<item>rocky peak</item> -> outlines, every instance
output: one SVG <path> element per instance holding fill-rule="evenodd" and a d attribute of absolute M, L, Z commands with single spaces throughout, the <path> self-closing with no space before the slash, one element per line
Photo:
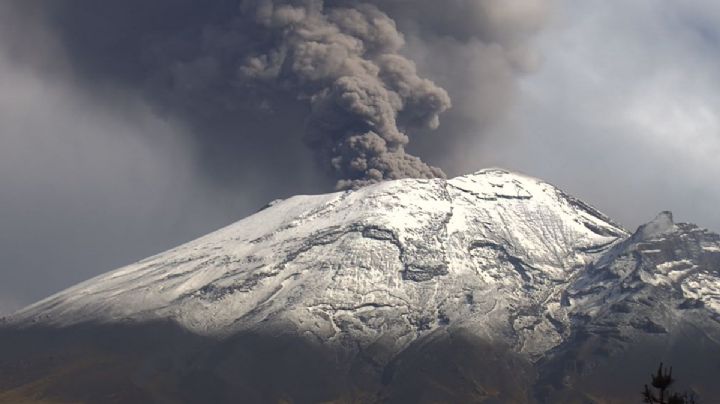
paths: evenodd
<path fill-rule="evenodd" d="M 656 238 L 662 235 L 673 231 L 676 229 L 673 217 L 672 212 L 668 211 L 663 211 L 656 216 L 653 220 L 639 227 L 634 237 L 638 239 L 647 239 Z"/>

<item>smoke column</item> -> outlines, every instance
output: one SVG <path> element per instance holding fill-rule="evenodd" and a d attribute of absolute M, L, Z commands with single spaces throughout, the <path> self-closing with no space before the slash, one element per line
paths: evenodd
<path fill-rule="evenodd" d="M 321 164 L 333 171 L 338 180 L 337 189 L 354 188 L 383 180 L 409 177 L 428 178 L 445 176 L 442 171 L 405 152 L 410 137 L 403 131 L 417 127 L 436 128 L 439 124 L 439 115 L 451 106 L 447 92 L 428 80 L 419 77 L 413 62 L 397 53 L 405 42 L 392 20 L 372 4 L 361 3 L 352 8 L 328 7 L 318 0 L 309 0 L 297 3 L 261 0 L 244 2 L 243 11 L 254 16 L 254 21 L 270 33 L 272 45 L 264 53 L 249 56 L 239 68 L 240 80 L 261 80 L 272 86 L 283 86 L 311 104 L 311 112 L 305 134 L 305 141 L 317 155 Z"/>
<path fill-rule="evenodd" d="M 456 149 L 481 135 L 489 124 L 500 120 L 511 103 L 517 75 L 532 70 L 535 59 L 526 42 L 542 24 L 548 2 L 543 0 L 449 0 L 445 2 L 426 0 L 366 0 L 362 2 L 343 0 L 217 0 L 209 3 L 196 0 L 130 0 L 103 4 L 90 0 L 48 0 L 31 3 L 15 1 L 17 7 L 31 9 L 67 49 L 69 61 L 91 91 L 116 88 L 139 93 L 162 114 L 181 121 L 191 129 L 199 146 L 213 149 L 200 164 L 219 166 L 206 176 L 213 181 L 230 171 L 257 172 L 270 177 L 293 174 L 301 154 L 295 145 L 301 141 L 315 157 L 316 163 L 336 180 L 336 189 L 349 189 L 388 179 L 445 177 L 444 172 L 406 151 L 411 140 L 418 152 L 456 172 L 468 169 L 457 166 Z M 417 64 L 434 78 L 441 86 L 418 74 Z M 435 134 L 441 116 L 445 123 Z M 217 153 L 225 153 L 223 167 Z"/>

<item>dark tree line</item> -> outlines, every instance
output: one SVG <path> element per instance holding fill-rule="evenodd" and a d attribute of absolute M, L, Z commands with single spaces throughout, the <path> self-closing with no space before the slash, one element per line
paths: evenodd
<path fill-rule="evenodd" d="M 672 367 L 668 369 L 663 369 L 663 364 L 660 363 L 657 373 L 651 375 L 651 380 L 652 389 L 646 384 L 642 393 L 643 403 L 656 404 L 698 404 L 693 393 L 685 393 L 681 394 L 676 392 L 671 392 L 669 388 L 675 380 L 672 376 Z"/>

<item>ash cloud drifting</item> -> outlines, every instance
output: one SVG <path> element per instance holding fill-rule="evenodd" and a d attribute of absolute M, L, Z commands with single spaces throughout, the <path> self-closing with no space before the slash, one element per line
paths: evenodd
<path fill-rule="evenodd" d="M 164 0 L 103 3 L 87 0 L 42 1 L 46 23 L 58 32 L 76 66 L 91 87 L 114 85 L 138 89 L 162 111 L 188 123 L 196 134 L 200 147 L 208 147 L 212 154 L 225 154 L 224 161 L 249 158 L 259 164 L 240 164 L 244 170 L 292 173 L 298 156 L 289 156 L 297 142 L 306 145 L 321 168 L 335 177 L 337 189 L 352 188 L 387 179 L 444 177 L 443 171 L 405 150 L 421 139 L 415 150 L 430 161 L 448 163 L 454 147 L 482 131 L 490 123 L 499 120 L 510 105 L 516 75 L 528 70 L 534 59 L 525 42 L 541 25 L 548 2 L 541 0 L 480 1 L 476 0 L 429 1 L 265 0 L 228 1 Z M 273 133 L 263 133 L 266 122 L 285 120 L 284 128 L 273 127 Z M 449 165 L 454 172 L 477 169 L 473 167 Z M 441 114 L 452 121 L 437 131 Z M 277 167 L 265 167 L 258 155 L 272 161 Z M 417 70 L 433 75 L 433 80 L 423 77 Z M 210 178 L 224 170 L 215 166 Z M 460 101 L 451 109 L 451 96 Z"/>
<path fill-rule="evenodd" d="M 517 0 L 495 1 L 469 0 L 377 0 L 378 4 L 395 19 L 407 42 L 404 52 L 416 62 L 420 70 L 448 91 L 453 101 L 453 107 L 443 115 L 443 123 L 436 134 L 416 136 L 411 149 L 441 167 L 452 176 L 464 174 L 488 164 L 472 146 L 481 139 L 491 137 L 498 126 L 511 119 L 509 114 L 520 96 L 519 79 L 541 68 L 542 55 L 534 48 L 534 40 L 555 12 L 556 0 Z M 486 154 L 493 154 L 491 149 Z"/>
<path fill-rule="evenodd" d="M 405 152 L 410 137 L 400 128 L 424 127 L 434 129 L 439 125 L 439 115 L 451 106 L 447 92 L 429 80 L 418 76 L 414 63 L 398 53 L 405 41 L 393 21 L 373 4 L 361 3 L 351 8 L 327 6 L 320 1 L 289 2 L 260 0 L 244 2 L 242 10 L 254 17 L 255 22 L 270 33 L 270 48 L 257 55 L 247 57 L 238 70 L 240 81 L 261 81 L 271 87 L 281 87 L 310 102 L 311 111 L 306 128 L 305 141 L 318 156 L 321 164 L 332 170 L 338 179 L 337 188 L 354 188 L 383 180 L 409 177 L 428 178 L 445 176 L 442 171 Z"/>

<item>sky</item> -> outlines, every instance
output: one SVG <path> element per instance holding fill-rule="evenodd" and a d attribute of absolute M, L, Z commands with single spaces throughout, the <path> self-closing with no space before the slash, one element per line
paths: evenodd
<path fill-rule="evenodd" d="M 449 0 L 440 8 L 435 0 L 320 1 L 314 0 L 171 0 L 114 2 L 50 0 L 33 2 L 10 0 L 0 6 L 0 313 L 7 313 L 78 282 L 164 250 L 243 218 L 274 199 L 358 187 L 375 181 L 405 177 L 457 176 L 495 165 L 541 178 L 583 199 L 632 230 L 662 210 L 673 210 L 676 219 L 720 231 L 720 52 L 720 3 L 708 0 L 509 0 L 505 1 Z"/>

